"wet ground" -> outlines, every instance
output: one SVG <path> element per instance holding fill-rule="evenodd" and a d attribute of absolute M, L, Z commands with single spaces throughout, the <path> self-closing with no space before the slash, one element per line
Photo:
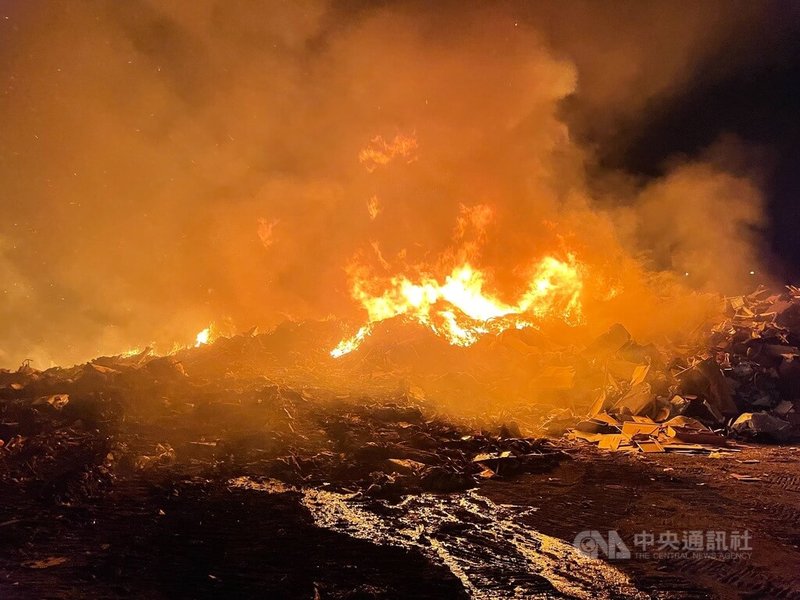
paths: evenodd
<path fill-rule="evenodd" d="M 800 598 L 797 461 L 794 449 L 762 448 L 743 452 L 749 458 L 721 459 L 667 456 L 636 458 L 581 449 L 550 474 L 526 475 L 506 481 L 493 481 L 472 492 L 411 496 L 399 504 L 311 488 L 305 489 L 246 478 L 219 480 L 173 478 L 123 483 L 105 498 L 75 506 L 51 506 L 19 500 L 4 503 L 1 527 L 5 547 L 0 564 L 2 598 L 148 597 L 427 598 L 631 597 L 682 598 L 733 597 L 768 598 Z M 633 559 L 602 562 L 581 557 L 569 543 L 583 529 L 616 530 L 629 542 L 638 531 L 749 530 L 753 535 L 749 557 L 726 560 L 711 558 Z M 755 474 L 763 480 L 746 484 L 730 477 L 730 472 Z M 734 460 L 760 460 L 745 465 Z"/>
<path fill-rule="evenodd" d="M 96 397 L 75 397 L 63 408 L 12 400 L 3 402 L 4 440 L 0 470 L 0 536 L 0 598 L 217 598 L 221 597 L 330 598 L 800 598 L 800 453 L 793 447 L 747 447 L 723 457 L 606 453 L 578 442 L 523 440 L 506 431 L 486 433 L 425 414 L 415 406 L 358 399 L 319 399 L 310 394 L 261 385 L 235 392 L 177 388 L 168 397 L 130 403 Z M 640 556 L 633 537 L 642 532 L 660 534 L 748 532 L 748 551 L 697 555 L 679 552 L 669 557 Z M 596 560 L 583 556 L 571 544 L 582 531 L 616 532 L 633 554 L 630 559 Z M 498 478 L 482 479 L 474 454 L 506 451 L 523 458 Z"/>
<path fill-rule="evenodd" d="M 606 453 L 586 447 L 547 475 L 526 475 L 512 482 L 491 482 L 481 488 L 481 492 L 496 502 L 508 502 L 538 509 L 522 517 L 525 523 L 548 535 L 571 540 L 582 530 L 617 531 L 630 547 L 636 533 L 653 531 L 657 541 L 659 533 L 692 531 L 725 532 L 730 546 L 731 532 L 751 532 L 750 551 L 733 553 L 741 556 L 703 556 L 655 557 L 657 548 L 649 547 L 650 558 L 639 556 L 643 550 L 631 546 L 632 560 L 614 560 L 613 565 L 631 576 L 637 587 L 656 597 L 683 598 L 800 598 L 800 448 L 752 447 L 732 457 L 716 458 L 670 454 L 628 455 Z M 733 475 L 750 475 L 758 481 L 741 481 Z"/>

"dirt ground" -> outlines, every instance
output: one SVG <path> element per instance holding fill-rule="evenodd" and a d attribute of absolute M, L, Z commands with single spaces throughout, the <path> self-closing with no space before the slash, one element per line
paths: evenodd
<path fill-rule="evenodd" d="M 192 405 L 159 401 L 141 411 L 99 399 L 75 400 L 61 410 L 8 400 L 3 406 L 5 437 L 16 434 L 2 451 L 0 522 L 0 598 L 202 598 L 206 597 L 345 598 L 595 598 L 800 598 L 800 472 L 797 447 L 750 447 L 723 457 L 605 453 L 580 442 L 523 440 L 471 431 L 396 404 L 318 402 L 291 391 L 263 388 L 199 401 L 194 389 Z M 679 557 L 599 561 L 582 558 L 570 545 L 578 532 L 616 530 L 629 545 L 638 531 L 751 531 L 750 557 L 733 559 Z M 471 455 L 506 449 L 530 456 L 523 469 L 484 482 L 474 472 Z M 387 477 L 389 459 L 394 468 L 410 472 Z M 733 478 L 733 473 L 758 477 L 750 483 Z"/>
<path fill-rule="evenodd" d="M 640 588 L 657 597 L 682 598 L 799 598 L 800 592 L 800 449 L 793 447 L 753 447 L 723 458 L 666 454 L 610 454 L 591 448 L 584 448 L 549 474 L 525 475 L 513 481 L 487 483 L 481 492 L 495 501 L 534 506 L 538 509 L 524 518 L 526 523 L 544 533 L 567 540 L 584 530 L 618 530 L 623 540 L 630 542 L 637 532 L 726 531 L 750 531 L 752 535 L 750 558 L 734 560 L 711 558 L 635 558 L 625 561 L 617 561 L 615 565 L 632 576 Z M 732 477 L 734 473 L 759 477 L 760 481 L 744 482 Z"/>

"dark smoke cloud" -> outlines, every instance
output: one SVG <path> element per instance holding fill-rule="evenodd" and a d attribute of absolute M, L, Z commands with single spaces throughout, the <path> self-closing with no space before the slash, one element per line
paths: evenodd
<path fill-rule="evenodd" d="M 390 265 L 433 260 L 452 249 L 454 227 L 464 207 L 492 206 L 494 216 L 481 243 L 480 261 L 495 272 L 498 288 L 511 289 L 532 258 L 569 248 L 597 266 L 597 279 L 627 286 L 631 304 L 657 298 L 650 281 L 665 270 L 693 272 L 695 289 L 730 289 L 758 259 L 754 230 L 764 225 L 759 193 L 751 181 L 705 160 L 687 160 L 652 182 L 597 169 L 597 156 L 701 73 L 714 75 L 747 63 L 774 4 L 714 2 L 423 3 L 247 2 L 234 0 L 90 2 L 29 0 L 23 3 L 0 3 L 0 183 L 0 364 L 11 366 L 28 357 L 42 367 L 156 342 L 161 349 L 187 342 L 210 321 L 237 330 L 285 319 L 360 315 L 350 298 L 346 269 L 356 255 L 379 257 Z M 390 159 L 368 170 L 358 155 L 379 137 Z M 386 150 L 403 135 L 417 140 L 412 153 Z M 649 312 L 645 306 L 637 317 L 644 332 Z"/>

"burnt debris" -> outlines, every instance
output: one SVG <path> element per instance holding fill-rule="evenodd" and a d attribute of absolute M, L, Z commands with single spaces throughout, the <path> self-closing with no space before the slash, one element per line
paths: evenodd
<path fill-rule="evenodd" d="M 764 287 L 749 295 L 726 298 L 725 318 L 711 327 L 701 352 L 672 349 L 668 352 L 638 345 L 621 326 L 617 325 L 588 348 L 597 368 L 604 372 L 605 383 L 587 418 L 577 423 L 567 435 L 595 443 L 602 449 L 653 452 L 707 453 L 736 451 L 734 439 L 773 442 L 792 441 L 800 434 L 800 290 L 789 285 L 784 293 L 771 293 Z"/>

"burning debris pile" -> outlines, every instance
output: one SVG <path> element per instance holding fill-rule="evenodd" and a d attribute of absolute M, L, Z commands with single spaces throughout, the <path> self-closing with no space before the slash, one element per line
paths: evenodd
<path fill-rule="evenodd" d="M 391 277 L 388 282 L 377 280 L 379 293 L 368 291 L 377 284 L 368 278 L 363 280 L 357 277 L 353 283 L 353 297 L 361 303 L 368 313 L 369 322 L 350 338 L 342 340 L 331 352 L 332 357 L 338 358 L 356 349 L 371 333 L 376 323 L 403 315 L 454 345 L 466 347 L 473 345 L 484 335 L 496 335 L 510 329 L 519 329 L 530 327 L 545 317 L 561 319 L 566 322 L 579 322 L 581 318 L 581 267 L 570 254 L 565 262 L 547 255 L 533 268 L 525 291 L 515 304 L 506 304 L 484 290 L 486 274 L 466 263 L 454 269 L 442 283 L 430 276 L 423 276 L 418 283 L 399 276 Z"/>
<path fill-rule="evenodd" d="M 519 433 L 501 429 L 490 432 L 450 423 L 421 408 L 413 396 L 377 397 L 338 395 L 324 389 L 297 389 L 260 377 L 217 377 L 217 369 L 231 361 L 231 352 L 241 360 L 242 348 L 268 347 L 250 335 L 220 340 L 209 347 L 188 349 L 177 356 L 157 357 L 148 350 L 133 356 L 102 357 L 82 366 L 37 371 L 27 363 L 15 372 L 0 372 L 0 445 L 0 480 L 28 489 L 47 488 L 51 498 L 61 501 L 101 494 L 117 479 L 168 471 L 273 478 L 295 485 L 318 486 L 392 500 L 411 493 L 460 491 L 497 476 L 548 470 L 566 456 L 550 442 L 520 438 Z"/>
<path fill-rule="evenodd" d="M 715 452 L 729 450 L 731 445 L 725 436 L 766 441 L 788 441 L 800 433 L 800 303 L 800 289 L 790 286 L 784 294 L 771 294 L 764 287 L 751 294 L 726 299 L 726 319 L 712 327 L 705 351 L 689 355 L 677 354 L 667 362 L 655 349 L 638 346 L 621 326 L 616 326 L 598 340 L 588 351 L 602 357 L 607 383 L 591 410 L 589 418 L 579 422 L 568 435 L 596 443 L 603 449 L 651 452 Z"/>
<path fill-rule="evenodd" d="M 252 332 L 158 358 L 148 350 L 128 356 L 102 357 L 84 365 L 38 371 L 26 363 L 16 371 L 0 371 L 2 410 L 0 426 L 4 470 L 24 478 L 47 480 L 37 469 L 64 471 L 60 458 L 79 455 L 93 465 L 78 478 L 82 481 L 107 481 L 126 469 L 135 471 L 187 461 L 197 468 L 236 464 L 240 474 L 275 477 L 293 484 L 332 484 L 382 498 L 410 493 L 464 489 L 483 479 L 552 465 L 560 454 L 546 443 L 533 441 L 531 436 L 568 432 L 568 437 L 596 442 L 602 449 L 653 452 L 705 453 L 735 450 L 731 438 L 788 441 L 798 432 L 800 388 L 800 290 L 790 287 L 785 294 L 771 294 L 763 288 L 750 295 L 727 299 L 727 317 L 711 329 L 702 352 L 638 345 L 622 325 L 616 325 L 583 349 L 567 348 L 548 342 L 540 331 L 514 328 L 465 348 L 449 343 L 420 325 L 396 319 L 385 321 L 359 349 L 339 359 L 328 356 L 329 342 L 340 336 L 344 326 L 332 322 L 287 324 L 261 336 Z M 439 390 L 448 390 L 463 406 L 461 418 L 453 415 L 452 400 Z M 493 399 L 509 389 L 511 399 L 503 404 Z M 443 409 L 451 415 L 445 419 L 434 416 Z"/>

